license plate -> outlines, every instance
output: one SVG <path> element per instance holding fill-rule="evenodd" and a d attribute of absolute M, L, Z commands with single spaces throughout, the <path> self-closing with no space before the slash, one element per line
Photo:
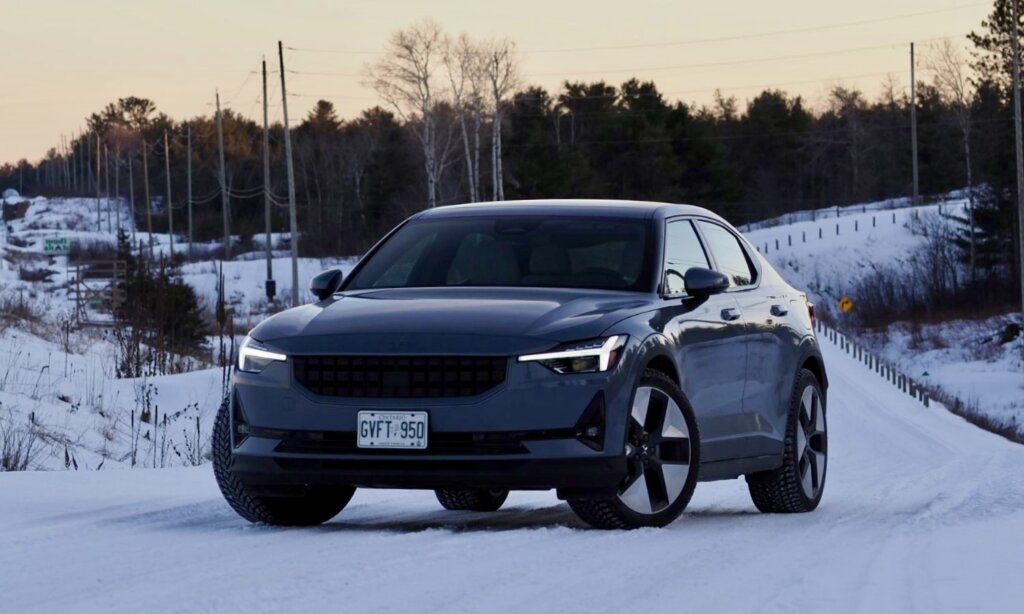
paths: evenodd
<path fill-rule="evenodd" d="M 427 448 L 428 416 L 426 412 L 395 412 L 359 411 L 357 418 L 357 447 L 362 448 L 380 448 L 423 449 Z"/>

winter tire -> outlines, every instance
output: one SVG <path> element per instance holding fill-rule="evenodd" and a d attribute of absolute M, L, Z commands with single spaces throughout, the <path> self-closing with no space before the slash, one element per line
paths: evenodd
<path fill-rule="evenodd" d="M 627 459 L 627 474 L 614 497 L 599 499 L 569 499 L 569 505 L 578 516 L 591 526 L 601 529 L 632 529 L 642 527 L 663 527 L 677 519 L 691 499 L 697 481 L 699 466 L 699 434 L 693 410 L 676 383 L 660 372 L 645 369 L 635 390 L 628 420 L 625 447 Z"/>
<path fill-rule="evenodd" d="M 782 466 L 778 469 L 746 475 L 746 479 L 752 500 L 759 511 L 767 513 L 795 513 L 810 512 L 818 506 L 824 490 L 828 450 L 825 396 L 815 375 L 807 369 L 802 369 L 798 375 L 790 403 Z"/>
<path fill-rule="evenodd" d="M 214 426 L 212 442 L 212 453 L 215 478 L 224 497 L 232 509 L 245 519 L 251 522 L 282 526 L 311 526 L 321 524 L 336 516 L 347 504 L 356 490 L 351 487 L 324 489 L 310 489 L 300 496 L 270 497 L 256 495 L 233 471 L 230 405 L 226 400 L 219 409 Z"/>
<path fill-rule="evenodd" d="M 455 511 L 470 511 L 483 512 L 498 511 L 509 495 L 509 490 L 495 490 L 476 488 L 466 488 L 464 489 L 441 489 L 435 490 L 436 497 L 445 509 Z"/>

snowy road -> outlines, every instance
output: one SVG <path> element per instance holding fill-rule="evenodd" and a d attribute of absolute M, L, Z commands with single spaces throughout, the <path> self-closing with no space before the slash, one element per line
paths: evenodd
<path fill-rule="evenodd" d="M 488 514 L 443 512 L 429 492 L 360 491 L 340 517 L 322 528 L 285 530 L 247 525 L 233 514 L 218 496 L 210 469 L 0 474 L 0 612 L 272 611 L 397 612 L 627 612 L 638 608 L 674 612 L 1021 612 L 1024 595 L 1024 448 L 979 430 L 938 408 L 923 408 L 829 345 L 825 348 L 832 384 L 829 409 L 831 458 L 825 499 L 815 514 L 788 516 L 758 515 L 741 481 L 700 484 L 688 512 L 668 529 L 615 532 L 586 531 L 553 493 L 513 493 L 504 511 Z"/>

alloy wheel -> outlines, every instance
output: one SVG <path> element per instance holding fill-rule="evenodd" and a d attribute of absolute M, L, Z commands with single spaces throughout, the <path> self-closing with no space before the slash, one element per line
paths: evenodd
<path fill-rule="evenodd" d="M 827 459 L 827 438 L 825 417 L 819 392 L 814 386 L 806 386 L 801 397 L 798 417 L 796 451 L 801 488 L 808 499 L 815 499 L 823 486 Z"/>
<path fill-rule="evenodd" d="M 655 514 L 669 507 L 682 493 L 691 469 L 690 464 L 692 448 L 689 430 L 680 407 L 671 397 L 661 390 L 651 387 L 638 387 L 631 409 L 625 453 L 627 457 L 628 474 L 618 493 L 619 500 L 631 510 L 640 514 Z"/>

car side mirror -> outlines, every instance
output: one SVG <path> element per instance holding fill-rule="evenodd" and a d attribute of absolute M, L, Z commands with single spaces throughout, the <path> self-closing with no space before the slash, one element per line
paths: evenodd
<path fill-rule="evenodd" d="M 312 278 L 309 287 L 311 292 L 320 300 L 325 300 L 335 293 L 340 286 L 343 279 L 343 272 L 339 269 L 332 269 L 321 273 Z"/>
<path fill-rule="evenodd" d="M 719 272 L 704 268 L 695 267 L 689 269 L 684 276 L 684 284 L 687 294 L 693 297 L 701 298 L 720 293 L 726 290 L 730 286 L 729 278 L 725 275 Z"/>

